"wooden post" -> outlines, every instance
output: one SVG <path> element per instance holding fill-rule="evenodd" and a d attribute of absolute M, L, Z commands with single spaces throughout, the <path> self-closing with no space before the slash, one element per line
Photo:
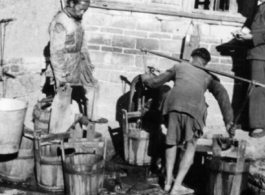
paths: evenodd
<path fill-rule="evenodd" d="M 71 87 L 68 83 L 67 85 L 60 87 L 58 87 L 57 92 L 52 103 L 51 109 L 52 107 L 51 117 L 49 127 L 50 125 L 50 129 L 49 133 L 59 133 L 66 132 L 70 126 L 74 123 L 75 119 L 75 114 L 71 106 L 71 99 L 72 89 Z"/>
<path fill-rule="evenodd" d="M 237 0 L 229 0 L 229 13 L 235 14 L 238 13 L 238 7 Z"/>
<path fill-rule="evenodd" d="M 246 144 L 247 144 L 245 140 L 243 140 L 239 142 L 238 151 L 237 161 L 235 169 L 235 173 L 239 173 L 243 172 L 245 163 L 245 158 Z M 234 176 L 233 179 L 230 195 L 235 195 L 240 194 L 241 189 L 242 177 Z"/>
<path fill-rule="evenodd" d="M 220 166 L 221 156 L 221 148 L 218 143 L 218 137 L 216 134 L 213 139 L 213 147 L 212 149 L 213 155 L 212 159 L 213 158 L 211 163 L 212 163 L 211 167 Z M 221 195 L 222 191 L 219 189 L 222 189 L 222 176 L 221 174 L 217 174 L 214 183 L 215 181 L 215 184 L 213 190 L 214 195 Z M 222 168 L 220 167 L 216 167 L 217 170 L 219 170 Z"/>
<path fill-rule="evenodd" d="M 91 123 L 88 123 L 86 130 L 87 131 L 87 135 L 85 136 L 87 136 L 87 140 L 90 141 L 94 141 L 95 133 L 95 123 L 89 122 Z"/>
<path fill-rule="evenodd" d="M 82 138 L 83 136 L 83 131 L 82 127 L 79 122 L 75 125 L 75 131 L 74 136 L 75 134 L 74 138 Z M 81 116 L 82 118 L 82 114 L 75 114 L 75 120 L 78 120 Z"/>
<path fill-rule="evenodd" d="M 182 59 L 189 60 L 191 58 L 191 54 L 194 49 L 199 48 L 200 39 L 199 36 L 193 35 L 187 35 L 185 39 L 185 41 L 183 55 Z"/>

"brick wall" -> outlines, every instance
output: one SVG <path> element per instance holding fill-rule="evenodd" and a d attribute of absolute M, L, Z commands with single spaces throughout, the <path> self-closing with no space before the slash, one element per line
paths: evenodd
<path fill-rule="evenodd" d="M 99 114 L 106 117 L 111 121 L 115 121 L 117 102 L 123 95 L 124 87 L 120 77 L 124 76 L 130 81 L 136 76 L 144 72 L 144 66 L 153 66 L 163 71 L 172 66 L 175 62 L 152 55 L 144 55 L 139 49 L 144 48 L 164 53 L 165 54 L 178 57 L 181 56 L 183 40 L 187 33 L 192 33 L 192 28 L 191 21 L 197 26 L 199 26 L 201 38 L 200 46 L 208 48 L 211 51 L 213 59 L 209 67 L 224 71 L 236 75 L 240 75 L 245 68 L 244 53 L 245 52 L 241 45 L 230 47 L 225 46 L 219 47 L 232 39 L 231 33 L 241 27 L 242 23 L 216 21 L 195 19 L 157 14 L 139 13 L 127 11 L 119 11 L 103 9 L 90 8 L 84 17 L 83 23 L 86 35 L 86 42 L 89 48 L 92 61 L 96 65 L 95 76 L 100 82 L 101 86 L 99 104 Z M 60 7 L 59 0 L 30 0 L 26 1 L 12 0 L 3 0 L 0 4 L 1 9 L 0 18 L 14 17 L 18 20 L 7 26 L 8 32 L 6 38 L 5 61 L 5 67 L 9 68 L 9 72 L 17 76 L 17 79 L 8 79 L 8 97 L 14 97 L 29 100 L 30 104 L 27 119 L 27 124 L 31 124 L 31 118 L 32 106 L 36 103 L 37 99 L 41 94 L 41 70 L 46 64 L 44 54 L 45 48 L 48 42 L 48 34 L 47 29 L 52 17 Z M 207 101 L 210 106 L 208 113 L 208 127 L 223 127 L 222 117 L 217 104 L 211 95 L 207 94 Z M 242 89 L 240 83 L 235 85 L 234 81 L 225 77 L 221 77 L 222 82 L 228 91 L 231 99 L 236 106 L 241 98 Z M 178 4 L 179 1 L 158 0 L 139 0 L 140 3 L 153 3 Z M 128 93 L 129 87 L 127 84 L 126 90 Z"/>
<path fill-rule="evenodd" d="M 172 56 L 181 56 L 183 40 L 187 33 L 192 33 L 191 19 L 178 17 L 124 12 L 102 10 L 92 9 L 85 16 L 84 23 L 86 30 L 87 42 L 90 48 L 91 59 L 97 68 L 95 73 L 96 77 L 102 81 L 101 101 L 102 110 L 110 108 L 107 113 L 111 114 L 108 117 L 114 116 L 116 100 L 122 95 L 122 82 L 119 76 L 125 76 L 130 80 L 137 75 L 144 73 L 144 65 L 149 66 L 153 66 L 161 70 L 164 70 L 171 67 L 176 62 L 152 55 L 145 55 L 139 51 L 143 48 L 156 51 Z M 238 24 L 217 22 L 214 23 L 202 20 L 193 20 L 194 26 L 199 26 L 201 38 L 200 46 L 208 49 L 211 53 L 213 58 L 208 67 L 234 75 L 238 75 L 238 70 L 245 66 L 244 55 L 245 51 L 242 45 L 224 45 L 232 39 L 231 32 L 239 29 L 242 24 Z M 209 109 L 208 126 L 223 126 L 222 118 L 217 103 L 211 95 L 207 93 L 207 100 L 210 107 Z M 235 89 L 241 94 L 241 84 L 234 85 L 234 80 L 224 77 L 220 77 L 222 82 L 228 91 L 231 101 L 236 102 L 242 98 L 234 95 Z M 110 89 L 111 88 L 115 89 L 115 93 Z"/>

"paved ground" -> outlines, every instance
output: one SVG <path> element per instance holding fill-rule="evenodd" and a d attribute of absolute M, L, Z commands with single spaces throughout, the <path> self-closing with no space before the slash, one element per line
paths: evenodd
<path fill-rule="evenodd" d="M 208 184 L 207 177 L 207 170 L 205 166 L 201 164 L 201 160 L 204 154 L 198 153 L 196 157 L 194 165 L 190 171 L 185 181 L 187 185 L 196 191 L 196 195 L 204 195 Z M 34 177 L 32 177 L 29 181 L 21 184 L 17 184 L 7 183 L 0 180 L 0 194 L 11 195 L 24 195 L 22 194 L 31 195 L 61 195 L 65 193 L 53 193 L 44 191 L 39 189 L 36 184 Z M 122 133 L 118 123 L 115 122 L 107 124 L 101 125 L 97 125 L 96 130 L 101 133 L 104 137 L 108 138 L 108 142 L 107 159 L 109 160 L 115 154 L 118 149 L 123 149 L 122 142 Z M 130 173 L 128 176 L 128 170 L 115 165 L 113 169 L 109 169 L 106 173 L 106 177 L 105 186 L 106 190 L 101 193 L 114 195 L 119 194 L 126 194 L 127 190 L 133 184 L 128 184 L 126 189 L 121 189 L 121 186 L 119 182 L 123 177 L 130 176 Z M 265 138 L 252 138 L 248 136 L 248 132 L 241 130 L 237 130 L 235 138 L 240 140 L 242 139 L 247 141 L 248 145 L 247 149 L 247 153 L 248 157 L 254 158 L 259 158 L 265 156 Z M 226 135 L 225 129 L 219 128 L 214 129 L 212 128 L 207 128 L 204 137 L 210 139 L 213 134 L 222 134 Z M 156 187 L 157 191 L 149 192 L 149 194 L 162 194 L 163 192 L 160 187 Z M 141 178 L 144 171 L 140 169 L 140 176 L 136 176 L 136 180 Z M 152 181 L 151 184 L 159 184 L 158 179 L 157 182 Z M 117 180 L 117 176 L 121 178 Z M 112 141 L 115 141 L 114 145 Z"/>

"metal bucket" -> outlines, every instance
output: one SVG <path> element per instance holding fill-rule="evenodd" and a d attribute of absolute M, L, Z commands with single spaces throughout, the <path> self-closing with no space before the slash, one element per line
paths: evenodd
<path fill-rule="evenodd" d="M 21 139 L 22 135 L 24 122 L 26 114 L 27 105 L 28 104 L 24 102 L 19 100 L 2 98 L 1 100 L 0 98 L 0 154 L 9 154 L 18 152 Z"/>

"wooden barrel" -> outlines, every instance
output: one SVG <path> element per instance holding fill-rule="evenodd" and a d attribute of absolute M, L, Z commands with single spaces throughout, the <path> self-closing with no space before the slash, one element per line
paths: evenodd
<path fill-rule="evenodd" d="M 34 125 L 34 131 L 39 132 L 41 132 L 43 134 L 48 134 L 49 130 L 49 123 L 51 114 L 50 105 L 45 103 L 38 102 L 34 107 L 33 113 Z"/>
<path fill-rule="evenodd" d="M 231 192 L 233 184 L 237 184 L 233 186 L 237 188 L 237 193 L 232 195 L 235 195 L 239 195 L 246 190 L 248 182 L 248 175 L 249 171 L 250 163 L 249 161 L 245 161 L 242 171 L 236 171 L 236 168 L 237 164 L 236 159 L 232 158 L 221 158 L 221 160 L 212 162 L 214 161 L 213 160 L 207 161 L 207 163 L 209 170 L 209 181 L 208 188 L 207 190 L 209 195 L 231 195 Z"/>
<path fill-rule="evenodd" d="M 33 175 L 34 167 L 33 145 L 33 140 L 26 137 L 22 137 L 22 139 L 18 153 L 13 154 L 9 155 L 2 155 L 0 159 L 0 178 L 7 181 L 16 182 L 23 182 L 25 181 Z"/>
<path fill-rule="evenodd" d="M 58 144 L 53 144 L 45 145 L 41 146 L 40 150 L 36 147 L 40 147 L 39 146 L 35 144 L 35 151 L 36 173 L 37 185 L 46 190 L 53 191 L 63 191 L 64 189 L 64 184 L 63 171 L 61 157 L 60 149 L 60 145 Z"/>
<path fill-rule="evenodd" d="M 64 165 L 65 180 L 65 184 L 66 193 L 70 195 L 98 195 L 103 185 L 104 175 L 104 161 L 102 155 L 91 154 L 77 153 L 76 154 L 72 154 L 65 158 Z"/>

